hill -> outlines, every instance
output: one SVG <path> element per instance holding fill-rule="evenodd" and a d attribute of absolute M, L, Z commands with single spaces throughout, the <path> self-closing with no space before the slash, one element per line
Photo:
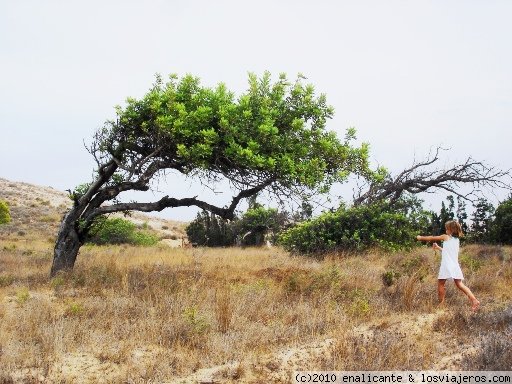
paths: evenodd
<path fill-rule="evenodd" d="M 51 240 L 56 236 L 62 216 L 72 204 L 67 193 L 48 187 L 35 185 L 23 182 L 15 182 L 0 178 L 0 200 L 4 200 L 9 203 L 12 219 L 12 223 L 0 227 L 0 238 L 6 239 L 17 236 L 34 237 L 44 237 Z M 187 223 L 159 218 L 137 212 L 133 213 L 125 218 L 139 226 L 151 229 L 162 239 L 162 243 L 173 247 L 182 245 L 181 239 L 186 237 L 185 228 Z M 117 214 L 113 216 L 124 217 L 122 214 Z"/>

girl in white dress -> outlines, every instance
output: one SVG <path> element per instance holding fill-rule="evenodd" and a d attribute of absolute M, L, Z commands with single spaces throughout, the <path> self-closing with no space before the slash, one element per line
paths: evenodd
<path fill-rule="evenodd" d="M 445 284 L 447 279 L 453 279 L 455 284 L 462 292 L 466 294 L 471 302 L 472 310 L 476 311 L 481 303 L 476 298 L 468 287 L 462 283 L 463 277 L 462 271 L 458 262 L 459 245 L 459 239 L 463 234 L 460 224 L 456 221 L 447 221 L 445 225 L 446 234 L 438 236 L 417 236 L 417 240 L 422 241 L 432 241 L 434 249 L 441 250 L 442 256 L 438 279 L 438 295 L 440 304 L 444 303 L 446 291 Z M 433 241 L 443 241 L 443 247 L 441 247 Z"/>

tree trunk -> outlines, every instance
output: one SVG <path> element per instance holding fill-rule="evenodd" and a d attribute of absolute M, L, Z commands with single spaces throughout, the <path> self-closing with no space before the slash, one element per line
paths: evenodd
<path fill-rule="evenodd" d="M 76 226 L 76 208 L 72 208 L 66 215 L 61 224 L 55 246 L 53 262 L 51 270 L 51 277 L 55 276 L 60 270 L 72 270 L 80 247 L 82 245 Z"/>

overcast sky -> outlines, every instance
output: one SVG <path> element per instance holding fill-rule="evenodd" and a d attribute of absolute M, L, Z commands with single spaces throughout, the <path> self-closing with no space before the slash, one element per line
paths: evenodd
<path fill-rule="evenodd" d="M 123 103 L 127 96 L 140 97 L 150 88 L 156 74 L 191 73 L 200 77 L 206 86 L 222 82 L 237 93 L 246 89 L 248 72 L 287 72 L 292 79 L 300 72 L 305 75 L 319 93 L 324 93 L 337 112 L 327 127 L 342 136 L 347 127 L 356 127 L 359 141 L 370 142 L 372 161 L 396 171 L 427 154 L 430 148 L 439 145 L 452 149 L 444 156 L 448 164 L 463 160 L 469 155 L 501 168 L 512 168 L 510 152 L 512 138 L 512 1 L 472 0 L 434 1 L 276 1 L 108 1 L 0 0 L 0 177 L 54 187 L 63 190 L 89 180 L 94 163 L 83 146 L 106 119 L 114 117 L 114 105 Z M 187 183 L 168 180 L 160 189 L 180 196 L 202 194 L 201 188 Z M 195 209 L 179 209 L 166 212 L 167 217 L 185 220 L 195 217 Z"/>

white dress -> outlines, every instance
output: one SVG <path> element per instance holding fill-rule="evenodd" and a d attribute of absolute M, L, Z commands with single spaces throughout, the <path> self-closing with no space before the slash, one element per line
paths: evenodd
<path fill-rule="evenodd" d="M 459 239 L 454 237 L 450 237 L 450 239 L 443 242 L 442 248 L 442 256 L 438 279 L 463 279 L 463 274 L 459 264 L 458 259 L 459 250 L 460 246 Z"/>

